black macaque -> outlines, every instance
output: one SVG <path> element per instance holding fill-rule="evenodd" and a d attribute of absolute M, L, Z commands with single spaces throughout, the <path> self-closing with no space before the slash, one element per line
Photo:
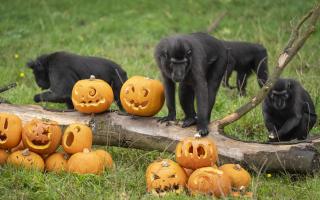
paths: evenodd
<path fill-rule="evenodd" d="M 266 127 L 269 133 L 269 141 L 273 142 L 280 141 L 287 141 L 295 139 L 301 140 L 306 139 L 310 130 L 315 125 L 317 118 L 315 111 L 315 107 L 311 98 L 307 91 L 304 89 L 298 81 L 291 79 L 279 79 L 274 86 L 270 91 L 267 96 L 263 103 L 263 114 Z"/>
<path fill-rule="evenodd" d="M 34 96 L 34 101 L 37 102 L 43 101 L 47 102 L 66 103 L 68 108 L 72 109 L 73 105 L 71 99 L 71 94 L 73 86 L 78 80 L 90 78 L 90 75 L 94 75 L 97 79 L 101 79 L 109 83 L 112 87 L 117 105 L 122 111 L 122 106 L 119 98 L 122 85 L 127 79 L 126 72 L 117 64 L 112 61 L 106 59 L 95 57 L 82 56 L 66 52 L 54 52 L 56 53 L 42 55 L 35 59 L 27 63 L 27 66 L 31 68 L 33 71 L 37 85 L 44 90 L 47 89 L 49 90 Z"/>
<path fill-rule="evenodd" d="M 250 75 L 254 72 L 257 76 L 258 83 L 261 88 L 266 82 L 268 78 L 267 52 L 267 50 L 261 45 L 252 43 L 242 42 L 237 42 L 223 41 L 223 43 L 228 50 L 228 60 L 229 58 L 227 69 L 225 75 L 223 79 L 223 86 L 233 89 L 233 87 L 229 85 L 229 79 L 234 69 L 237 73 L 237 79 L 236 83 L 238 91 L 241 96 L 246 96 L 246 90 L 247 80 Z"/>
<path fill-rule="evenodd" d="M 162 74 L 165 87 L 166 102 L 168 109 L 168 115 L 158 120 L 161 122 L 171 121 L 176 119 L 175 95 L 175 82 L 179 82 L 179 95 L 180 103 L 185 115 L 182 127 L 187 127 L 196 124 L 200 135 L 205 137 L 208 133 L 208 126 L 212 109 L 215 103 L 216 95 L 226 69 L 227 63 L 227 53 L 226 49 L 221 41 L 205 33 L 194 33 L 187 35 L 176 35 L 162 39 L 156 47 L 155 52 L 155 58 Z M 197 104 L 197 115 L 194 106 L 194 101 L 195 97 Z"/>

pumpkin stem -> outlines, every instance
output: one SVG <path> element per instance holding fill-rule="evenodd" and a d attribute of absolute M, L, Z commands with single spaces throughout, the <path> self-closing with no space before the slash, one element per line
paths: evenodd
<path fill-rule="evenodd" d="M 202 137 L 201 136 L 199 133 L 195 133 L 197 134 L 194 134 L 194 138 L 198 139 Z"/>
<path fill-rule="evenodd" d="M 163 166 L 161 167 L 169 167 L 169 163 L 166 161 L 162 161 L 161 165 Z"/>
<path fill-rule="evenodd" d="M 235 170 L 241 170 L 241 166 L 239 164 L 235 164 L 234 167 Z"/>
<path fill-rule="evenodd" d="M 83 153 L 89 153 L 91 151 L 87 148 L 84 148 L 83 151 Z"/>
<path fill-rule="evenodd" d="M 23 150 L 22 153 L 23 156 L 29 156 L 30 154 L 30 152 L 28 148 L 27 148 Z"/>
<path fill-rule="evenodd" d="M 88 79 L 93 80 L 95 79 L 95 76 L 94 75 L 90 75 L 90 78 Z"/>

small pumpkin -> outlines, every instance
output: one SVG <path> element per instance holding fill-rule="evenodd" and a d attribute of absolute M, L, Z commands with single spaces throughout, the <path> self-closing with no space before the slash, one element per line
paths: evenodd
<path fill-rule="evenodd" d="M 36 169 L 42 171 L 44 170 L 44 166 L 45 166 L 44 162 L 41 156 L 33 152 L 29 151 L 29 149 L 24 149 L 26 150 L 22 150 L 16 151 L 10 154 L 7 160 L 7 163 L 10 164 L 18 166 L 22 166 L 29 169 Z"/>
<path fill-rule="evenodd" d="M 9 154 L 6 150 L 0 149 L 0 165 L 1 165 L 5 164 L 9 155 Z"/>
<path fill-rule="evenodd" d="M 219 169 L 223 171 L 230 177 L 232 185 L 236 190 L 245 190 L 250 185 L 251 181 L 251 177 L 249 173 L 243 168 L 238 164 L 225 164 L 219 167 Z"/>
<path fill-rule="evenodd" d="M 157 80 L 155 80 L 140 76 L 133 76 L 124 83 L 121 89 L 120 93 L 120 97 L 121 103 L 126 112 L 133 115 L 142 116 L 152 116 L 159 112 L 163 105 L 165 100 L 164 93 L 164 88 L 161 82 Z"/>
<path fill-rule="evenodd" d="M 147 191 L 152 193 L 156 195 L 162 196 L 166 194 L 166 192 L 170 192 L 181 193 L 185 187 L 187 182 L 187 176 L 185 172 L 182 167 L 181 167 L 175 162 L 171 160 L 167 159 L 162 159 L 164 160 L 159 160 L 155 161 L 149 165 L 146 171 L 146 175 Z"/>
<path fill-rule="evenodd" d="M 23 127 L 22 136 L 23 145 L 27 148 L 36 153 L 43 154 L 50 154 L 54 152 L 60 144 L 61 142 L 62 134 L 61 129 L 58 124 L 57 122 L 49 120 L 44 119 L 38 120 L 40 119 L 34 119 L 29 122 Z"/>
<path fill-rule="evenodd" d="M 218 157 L 217 150 L 215 143 L 210 139 L 207 137 L 187 137 L 181 141 L 177 144 L 175 153 L 176 159 L 176 160 L 179 164 L 185 168 L 193 169 L 194 170 L 199 168 L 204 167 L 214 166 L 217 161 Z"/>
<path fill-rule="evenodd" d="M 79 152 L 71 156 L 68 161 L 68 171 L 73 173 L 84 174 L 101 174 L 103 171 L 103 164 L 100 157 L 94 152 L 92 152 L 88 149 L 86 148 L 82 151 L 84 152 Z"/>
<path fill-rule="evenodd" d="M 89 79 L 79 80 L 74 86 L 72 92 L 72 101 L 75 109 L 80 112 L 85 113 L 99 113 L 105 111 L 109 108 L 112 103 L 114 99 L 114 95 L 111 87 L 108 83 L 103 80 L 99 79 L 96 79 L 95 76 L 91 75 Z"/>
<path fill-rule="evenodd" d="M 231 191 L 231 181 L 228 175 L 227 175 L 222 171 L 213 167 L 203 167 L 205 168 L 200 168 L 194 171 L 189 178 L 188 183 L 188 188 L 192 195 L 193 194 L 198 194 L 213 195 L 218 198 L 222 196 L 224 197 L 228 196 Z"/>
<path fill-rule="evenodd" d="M 100 157 L 101 161 L 103 164 L 104 168 L 112 168 L 113 164 L 113 161 L 111 156 L 107 151 L 99 149 L 100 150 L 96 150 L 95 153 Z"/>
<path fill-rule="evenodd" d="M 17 116 L 13 114 L 4 113 L 0 113 L 0 148 L 5 149 L 9 149 L 14 147 L 18 145 L 21 139 L 22 125 L 21 119 Z"/>
<path fill-rule="evenodd" d="M 83 124 L 81 124 L 75 123 L 68 126 L 64 132 L 64 134 L 62 138 L 62 145 L 65 152 L 72 154 L 79 152 L 81 152 L 86 148 L 91 149 L 93 137 L 91 128 Z"/>
<path fill-rule="evenodd" d="M 46 171 L 51 172 L 55 172 L 60 173 L 58 172 L 66 171 L 67 169 L 67 163 L 69 156 L 65 153 L 64 153 L 59 152 L 52 154 L 47 158 L 46 157 L 45 163 L 45 167 Z"/>

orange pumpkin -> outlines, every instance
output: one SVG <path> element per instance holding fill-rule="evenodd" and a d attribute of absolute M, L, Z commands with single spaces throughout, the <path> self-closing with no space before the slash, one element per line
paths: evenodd
<path fill-rule="evenodd" d="M 97 175 L 102 173 L 104 168 L 100 157 L 94 152 L 89 152 L 91 151 L 85 148 L 83 152 L 79 152 L 71 156 L 68 161 L 68 171 L 73 173 L 84 174 L 97 174 Z"/>
<path fill-rule="evenodd" d="M 163 105 L 165 99 L 164 94 L 164 88 L 161 82 L 157 80 L 155 80 L 140 76 L 134 76 L 127 80 L 123 85 L 120 92 L 120 97 L 121 103 L 126 112 L 133 115 L 142 116 L 152 116 L 159 112 Z"/>
<path fill-rule="evenodd" d="M 0 149 L 0 165 L 1 165 L 5 164 L 9 155 L 9 154 L 6 150 Z"/>
<path fill-rule="evenodd" d="M 58 124 L 57 122 L 49 120 L 42 119 L 42 120 L 37 119 L 33 119 L 33 120 L 29 122 L 23 127 L 22 136 L 23 145 L 27 148 L 28 148 L 32 151 L 41 154 L 50 154 L 54 152 L 60 144 L 62 135 L 61 129 Z"/>
<path fill-rule="evenodd" d="M 182 167 L 181 167 L 175 162 L 171 160 L 167 159 L 162 159 L 164 160 L 159 160 L 155 161 L 149 165 L 147 169 L 146 174 L 147 191 L 157 195 L 162 196 L 171 191 L 177 193 L 181 193 L 185 187 L 186 185 L 187 180 L 187 176 L 185 172 Z"/>
<path fill-rule="evenodd" d="M 175 153 L 176 159 L 177 162 L 182 166 L 186 168 L 192 169 L 194 170 L 199 168 L 204 167 L 214 166 L 217 161 L 218 157 L 217 150 L 215 143 L 210 139 L 206 137 L 187 137 L 181 141 L 177 144 Z"/>
<path fill-rule="evenodd" d="M 205 168 L 200 168 L 194 171 L 189 178 L 188 183 L 188 188 L 192 195 L 193 194 L 198 194 L 213 195 L 218 198 L 222 196 L 224 197 L 228 196 L 231 191 L 231 181 L 229 177 L 222 171 L 213 167 L 203 167 Z"/>
<path fill-rule="evenodd" d="M 67 170 L 67 163 L 69 156 L 67 154 L 58 152 L 51 155 L 47 158 L 46 157 L 45 163 L 45 167 L 46 171 L 51 172 L 56 172 L 58 173 Z"/>
<path fill-rule="evenodd" d="M 13 148 L 14 147 L 18 145 L 21 139 L 22 125 L 21 119 L 17 116 L 12 114 L 4 113 L 0 113 L 0 148 L 7 149 Z"/>
<path fill-rule="evenodd" d="M 104 168 L 112 168 L 113 164 L 113 161 L 111 156 L 107 151 L 103 150 L 99 149 L 101 150 L 96 150 L 95 153 L 100 157 L 101 161 L 103 164 Z"/>
<path fill-rule="evenodd" d="M 84 148 L 86 148 L 91 149 L 93 137 L 91 129 L 87 126 L 83 124 L 70 124 L 66 129 L 62 138 L 62 145 L 65 152 L 72 154 L 79 152 L 82 152 Z"/>
<path fill-rule="evenodd" d="M 226 164 L 219 167 L 219 169 L 223 171 L 230 177 L 232 185 L 236 190 L 244 190 L 250 185 L 251 181 L 251 177 L 249 173 L 243 168 L 238 164 Z"/>
<path fill-rule="evenodd" d="M 104 81 L 99 79 L 94 79 L 96 78 L 92 75 L 91 74 L 90 79 L 79 80 L 74 86 L 72 92 L 72 101 L 75 109 L 80 112 L 85 113 L 99 113 L 105 111 L 109 108 L 112 103 L 114 99 L 114 97 L 112 89 L 108 83 Z"/>
<path fill-rule="evenodd" d="M 44 162 L 40 155 L 37 154 L 33 152 L 29 151 L 29 149 L 24 149 L 26 150 L 22 150 L 16 151 L 10 154 L 7 160 L 7 163 L 10 164 L 18 166 L 22 166 L 29 169 L 36 169 L 42 171 L 44 170 L 44 166 L 45 166 Z"/>

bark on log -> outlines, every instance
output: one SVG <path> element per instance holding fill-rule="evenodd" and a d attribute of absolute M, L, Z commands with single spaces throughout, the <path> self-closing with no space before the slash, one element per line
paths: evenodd
<path fill-rule="evenodd" d="M 115 112 L 105 113 L 93 116 L 83 114 L 76 112 L 53 112 L 45 110 L 39 106 L 29 105 L 20 105 L 0 104 L 0 112 L 6 112 L 16 114 L 25 122 L 29 121 L 33 118 L 44 118 L 57 121 L 60 125 L 65 126 L 75 122 L 87 124 L 92 127 L 94 134 L 94 144 L 101 145 L 110 145 L 114 146 L 135 148 L 147 150 L 156 150 L 174 152 L 176 143 L 183 138 L 189 136 L 193 136 L 197 131 L 193 128 L 189 128 L 183 129 L 176 125 L 167 126 L 163 124 L 157 123 L 155 118 L 151 118 L 135 117 L 120 115 Z M 264 170 L 269 170 L 274 171 L 283 170 L 297 172 L 311 172 L 318 169 L 320 161 L 319 156 L 320 138 L 308 142 L 293 144 L 266 144 L 250 142 L 246 142 L 235 140 L 223 135 L 216 127 L 212 127 L 210 136 L 216 142 L 218 149 L 221 163 L 230 162 L 240 163 L 246 165 L 255 171 Z"/>

